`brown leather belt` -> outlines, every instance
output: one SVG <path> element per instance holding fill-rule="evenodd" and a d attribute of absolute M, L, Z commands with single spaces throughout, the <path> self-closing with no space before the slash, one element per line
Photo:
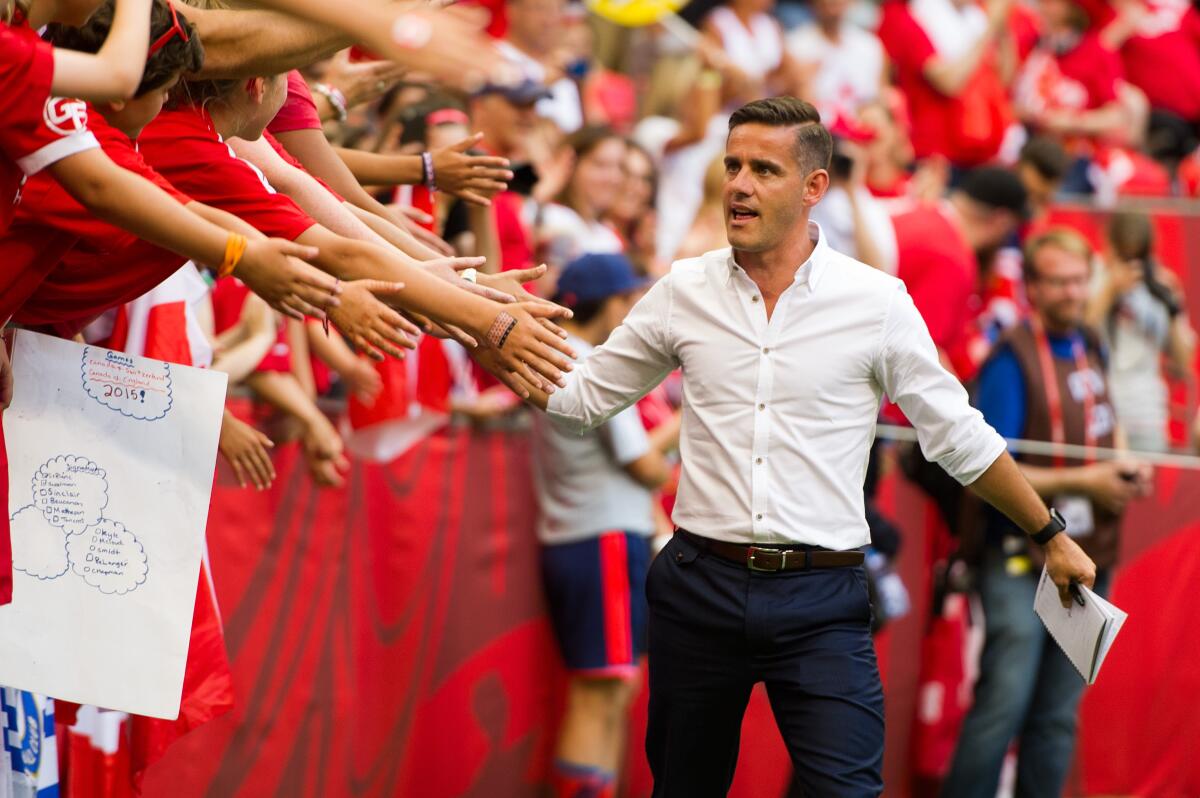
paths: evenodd
<path fill-rule="evenodd" d="M 858 566 L 864 562 L 864 553 L 856 550 L 836 551 L 813 547 L 780 548 L 740 544 L 710 539 L 679 529 L 679 533 L 698 546 L 721 558 L 755 571 L 772 572 Z"/>

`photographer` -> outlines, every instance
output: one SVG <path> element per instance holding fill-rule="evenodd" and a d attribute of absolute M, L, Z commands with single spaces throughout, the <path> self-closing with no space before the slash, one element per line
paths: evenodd
<path fill-rule="evenodd" d="M 1167 450 L 1168 391 L 1160 356 L 1165 355 L 1166 370 L 1179 379 L 1189 374 L 1195 347 L 1195 335 L 1186 314 L 1181 287 L 1175 275 L 1156 261 L 1153 255 L 1153 227 L 1145 213 L 1127 211 L 1113 214 L 1107 230 L 1106 268 L 1088 304 L 1088 323 L 1107 335 L 1110 352 L 1109 377 L 1114 407 L 1127 437 L 1129 448 L 1140 451 L 1163 451 Z"/>

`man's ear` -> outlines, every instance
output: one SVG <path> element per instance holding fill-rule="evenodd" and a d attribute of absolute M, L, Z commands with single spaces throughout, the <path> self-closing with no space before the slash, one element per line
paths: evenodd
<path fill-rule="evenodd" d="M 246 91 L 251 100 L 256 104 L 261 104 L 265 94 L 265 79 L 261 77 L 255 77 L 248 80 L 246 86 Z"/>
<path fill-rule="evenodd" d="M 818 203 L 828 190 L 830 183 L 830 177 L 828 171 L 824 169 L 817 169 L 810 173 L 806 179 L 804 194 L 804 204 L 810 207 Z"/>
<path fill-rule="evenodd" d="M 120 113 L 126 106 L 126 101 L 122 100 L 114 100 L 105 104 L 110 111 L 114 113 Z"/>

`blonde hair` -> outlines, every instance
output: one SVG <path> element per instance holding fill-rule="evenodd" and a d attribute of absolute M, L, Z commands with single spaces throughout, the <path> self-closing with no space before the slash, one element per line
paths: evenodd
<path fill-rule="evenodd" d="M 1038 276 L 1033 262 L 1035 255 L 1047 246 L 1052 246 L 1083 259 L 1090 267 L 1093 257 L 1093 249 L 1087 239 L 1076 230 L 1068 227 L 1057 226 L 1051 228 L 1029 240 L 1025 245 L 1023 269 L 1024 278 L 1027 283 Z"/>

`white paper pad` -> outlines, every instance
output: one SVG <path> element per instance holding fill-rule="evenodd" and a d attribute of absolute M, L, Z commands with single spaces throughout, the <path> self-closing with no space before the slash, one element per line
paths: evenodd
<path fill-rule="evenodd" d="M 13 351 L 14 401 L 2 417 L 9 461 L 9 500 L 14 562 L 14 601 L 0 610 L 0 684 L 77 702 L 169 719 L 178 715 L 226 385 L 226 375 L 119 353 L 18 330 Z"/>
<path fill-rule="evenodd" d="M 1062 607 L 1057 589 L 1044 567 L 1036 592 L 1034 609 L 1052 637 L 1088 684 L 1095 682 L 1101 666 L 1128 615 L 1086 587 L 1080 584 L 1079 589 L 1086 603 L 1082 606 L 1073 600 L 1069 608 Z"/>

